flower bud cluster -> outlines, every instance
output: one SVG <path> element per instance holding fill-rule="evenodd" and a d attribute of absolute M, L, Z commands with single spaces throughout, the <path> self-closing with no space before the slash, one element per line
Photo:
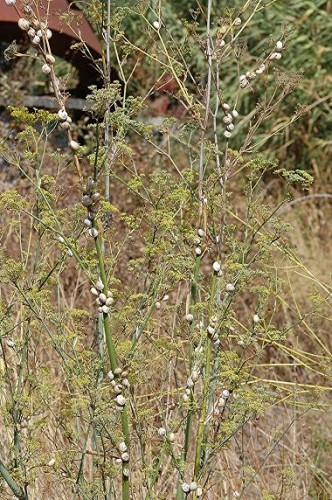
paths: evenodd
<path fill-rule="evenodd" d="M 113 388 L 115 394 L 115 398 L 116 406 L 119 411 L 122 411 L 126 404 L 126 399 L 123 392 L 131 386 L 128 379 L 128 375 L 127 371 L 123 371 L 121 367 L 117 367 L 114 372 L 110 370 L 108 373 L 108 377 Z"/>
<path fill-rule="evenodd" d="M 226 127 L 226 130 L 224 131 L 224 135 L 227 139 L 231 138 L 232 134 L 233 131 L 235 127 L 233 122 L 239 115 L 238 111 L 235 109 L 231 110 L 230 106 L 225 101 L 222 105 L 223 110 L 225 114 L 223 121 Z"/>

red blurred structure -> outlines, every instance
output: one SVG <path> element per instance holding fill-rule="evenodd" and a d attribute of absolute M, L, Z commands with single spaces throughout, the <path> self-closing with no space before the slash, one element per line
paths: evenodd
<path fill-rule="evenodd" d="M 93 58 L 99 58 L 101 53 L 101 46 L 99 41 L 85 17 L 82 11 L 77 8 L 73 3 L 66 0 L 37 0 L 35 3 L 37 4 L 41 18 L 48 17 L 47 18 L 48 25 L 53 33 L 50 43 L 53 54 L 63 58 L 70 62 L 77 68 L 80 82 L 76 90 L 77 95 L 85 95 L 87 92 L 87 87 L 96 82 L 99 76 L 93 66 L 80 50 L 70 50 L 72 44 L 84 40 Z M 18 14 L 13 6 L 9 6 L 2 0 L 1 0 L 0 9 L 0 42 L 6 42 L 10 43 L 14 40 L 24 43 L 25 33 L 20 30 L 17 24 L 18 18 Z M 61 22 L 60 16 L 67 12 L 70 16 L 70 27 L 66 22 Z M 17 0 L 16 5 L 21 14 L 24 18 L 21 1 Z M 47 10 L 50 12 L 47 17 Z"/>

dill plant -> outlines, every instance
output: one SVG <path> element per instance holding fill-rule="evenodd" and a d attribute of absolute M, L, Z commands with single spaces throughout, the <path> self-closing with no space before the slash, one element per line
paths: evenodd
<path fill-rule="evenodd" d="M 0 196 L 1 214 L 7 214 L 2 231 L 1 302 L 2 394 L 6 399 L 1 418 L 8 429 L 0 471 L 4 479 L 3 494 L 9 496 L 8 488 L 19 498 L 38 497 L 46 486 L 59 498 L 198 498 L 216 495 L 227 476 L 226 495 L 248 497 L 260 471 L 282 438 L 307 410 L 318 406 L 324 383 L 319 386 L 285 380 L 283 356 L 303 369 L 317 372 L 316 359 L 296 346 L 298 331 L 304 323 L 316 343 L 316 335 L 309 323 L 330 300 L 330 286 L 317 280 L 303 267 L 286 236 L 292 227 L 277 216 L 294 188 L 308 189 L 313 179 L 307 172 L 283 170 L 276 162 L 256 153 L 260 127 L 278 113 L 278 108 L 297 83 L 297 78 L 286 78 L 279 65 L 285 46 L 282 31 L 243 67 L 244 38 L 256 14 L 265 8 L 260 2 L 246 2 L 218 17 L 211 0 L 203 11 L 194 13 L 197 19 L 181 21 L 183 48 L 179 47 L 160 2 L 153 8 L 142 2 L 133 8 L 104 6 L 92 1 L 89 7 L 90 17 L 103 36 L 105 51 L 101 61 L 95 61 L 104 77 L 104 87 L 93 87 L 87 99 L 89 122 L 82 141 L 80 124 L 69 121 L 65 95 L 59 87 L 53 63 L 49 72 L 59 109 L 57 113 L 11 108 L 15 138 L 5 137 L 1 144 L 0 155 L 21 176 L 25 190 L 9 189 Z M 258 467 L 254 468 L 245 447 L 249 426 L 286 403 L 295 411 L 291 420 L 275 438 Z M 159 126 L 147 119 L 156 84 L 165 78 L 174 80 L 179 90 L 171 97 L 186 110 L 183 122 L 169 115 Z M 287 265 L 314 281 L 316 296 L 304 314 L 299 314 L 288 292 Z M 230 449 L 242 457 L 243 465 L 235 480 L 222 462 L 225 451 Z M 276 205 L 266 192 L 264 178 L 275 175 L 286 196 Z M 134 18 L 145 36 L 128 38 L 123 24 Z M 229 75 L 237 85 L 233 94 L 224 86 L 223 61 L 229 64 Z M 37 49 L 41 64 L 53 60 L 46 41 Z M 322 381 L 328 380 L 329 351 L 320 355 Z M 138 95 L 131 95 L 142 65 L 147 76 Z M 111 62 L 116 64 L 122 84 L 110 81 Z M 58 150 L 53 143 L 60 127 L 66 145 Z M 191 66 L 193 54 L 199 53 L 202 75 Z M 32 4 L 27 19 L 43 22 Z M 269 361 L 277 351 L 279 373 Z"/>

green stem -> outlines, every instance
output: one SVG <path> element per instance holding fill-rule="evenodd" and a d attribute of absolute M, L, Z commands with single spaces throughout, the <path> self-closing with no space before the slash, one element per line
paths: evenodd
<path fill-rule="evenodd" d="M 28 496 L 26 492 L 20 487 L 12 477 L 6 466 L 4 464 L 0 458 L 0 473 L 16 497 L 21 500 L 28 500 Z"/>
<path fill-rule="evenodd" d="M 106 344 L 107 351 L 113 373 L 117 367 L 117 360 L 115 347 L 114 345 L 109 314 L 103 313 L 103 320 Z M 95 240 L 95 245 L 98 259 L 100 278 L 104 286 L 104 293 L 107 293 L 107 279 L 104 262 L 104 257 L 99 236 Z M 121 421 L 123 437 L 127 447 L 129 447 L 130 435 L 128 413 L 125 405 L 121 413 Z M 123 463 L 122 470 L 122 500 L 129 500 L 130 496 L 130 490 L 129 477 L 124 474 L 124 469 L 127 468 L 125 463 Z"/>
<path fill-rule="evenodd" d="M 182 453 L 182 461 L 186 463 L 187 456 L 189 449 L 192 428 L 193 416 L 193 403 L 194 395 L 192 390 L 190 395 L 189 408 L 187 414 L 186 420 L 185 437 L 184 447 Z M 199 280 L 200 267 L 201 259 L 198 255 L 196 258 L 194 274 L 191 285 L 191 297 L 189 311 L 191 313 L 193 305 L 196 303 L 197 297 L 197 284 Z M 189 370 L 191 371 L 193 363 L 193 353 L 194 351 L 192 339 L 192 335 L 194 328 L 194 324 L 192 323 L 190 330 L 189 362 Z M 177 484 L 176 500 L 183 500 L 183 494 L 179 476 L 178 486 Z"/>
<path fill-rule="evenodd" d="M 207 413 L 208 408 L 209 396 L 210 380 L 211 364 L 211 347 L 212 343 L 210 338 L 208 336 L 207 339 L 205 365 L 204 382 L 203 386 L 202 403 L 201 412 L 198 427 L 196 443 L 195 463 L 194 470 L 194 479 L 197 480 L 201 469 L 201 456 L 204 438 L 205 421 Z M 211 290 L 209 305 L 209 317 L 211 317 L 213 309 L 216 290 L 217 278 L 214 274 L 212 283 Z"/>

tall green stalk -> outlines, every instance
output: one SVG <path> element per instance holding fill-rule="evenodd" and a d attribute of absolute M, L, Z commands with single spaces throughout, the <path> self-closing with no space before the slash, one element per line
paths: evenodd
<path fill-rule="evenodd" d="M 194 479 L 197 480 L 201 469 L 201 455 L 204 444 L 204 438 L 205 422 L 208 409 L 211 367 L 211 359 L 212 343 L 209 335 L 206 340 L 206 351 L 205 362 L 204 379 L 201 410 L 197 433 L 195 457 L 194 474 Z M 212 284 L 209 305 L 209 312 L 208 316 L 211 317 L 212 315 L 216 292 L 217 276 L 214 274 Z"/>
<path fill-rule="evenodd" d="M 112 371 L 114 372 L 117 367 L 117 358 L 112 333 L 109 315 L 104 313 L 103 314 L 103 321 L 107 352 L 108 354 Z M 107 293 L 107 279 L 104 262 L 104 254 L 102 250 L 99 236 L 95 239 L 95 243 L 97 254 L 99 267 L 100 277 L 104 287 L 105 293 Z M 128 448 L 129 447 L 130 435 L 128 413 L 125 405 L 121 412 L 121 420 L 123 436 L 125 442 Z M 123 463 L 122 468 L 122 500 L 129 500 L 130 496 L 130 491 L 129 478 L 127 474 L 123 474 L 127 464 Z"/>

